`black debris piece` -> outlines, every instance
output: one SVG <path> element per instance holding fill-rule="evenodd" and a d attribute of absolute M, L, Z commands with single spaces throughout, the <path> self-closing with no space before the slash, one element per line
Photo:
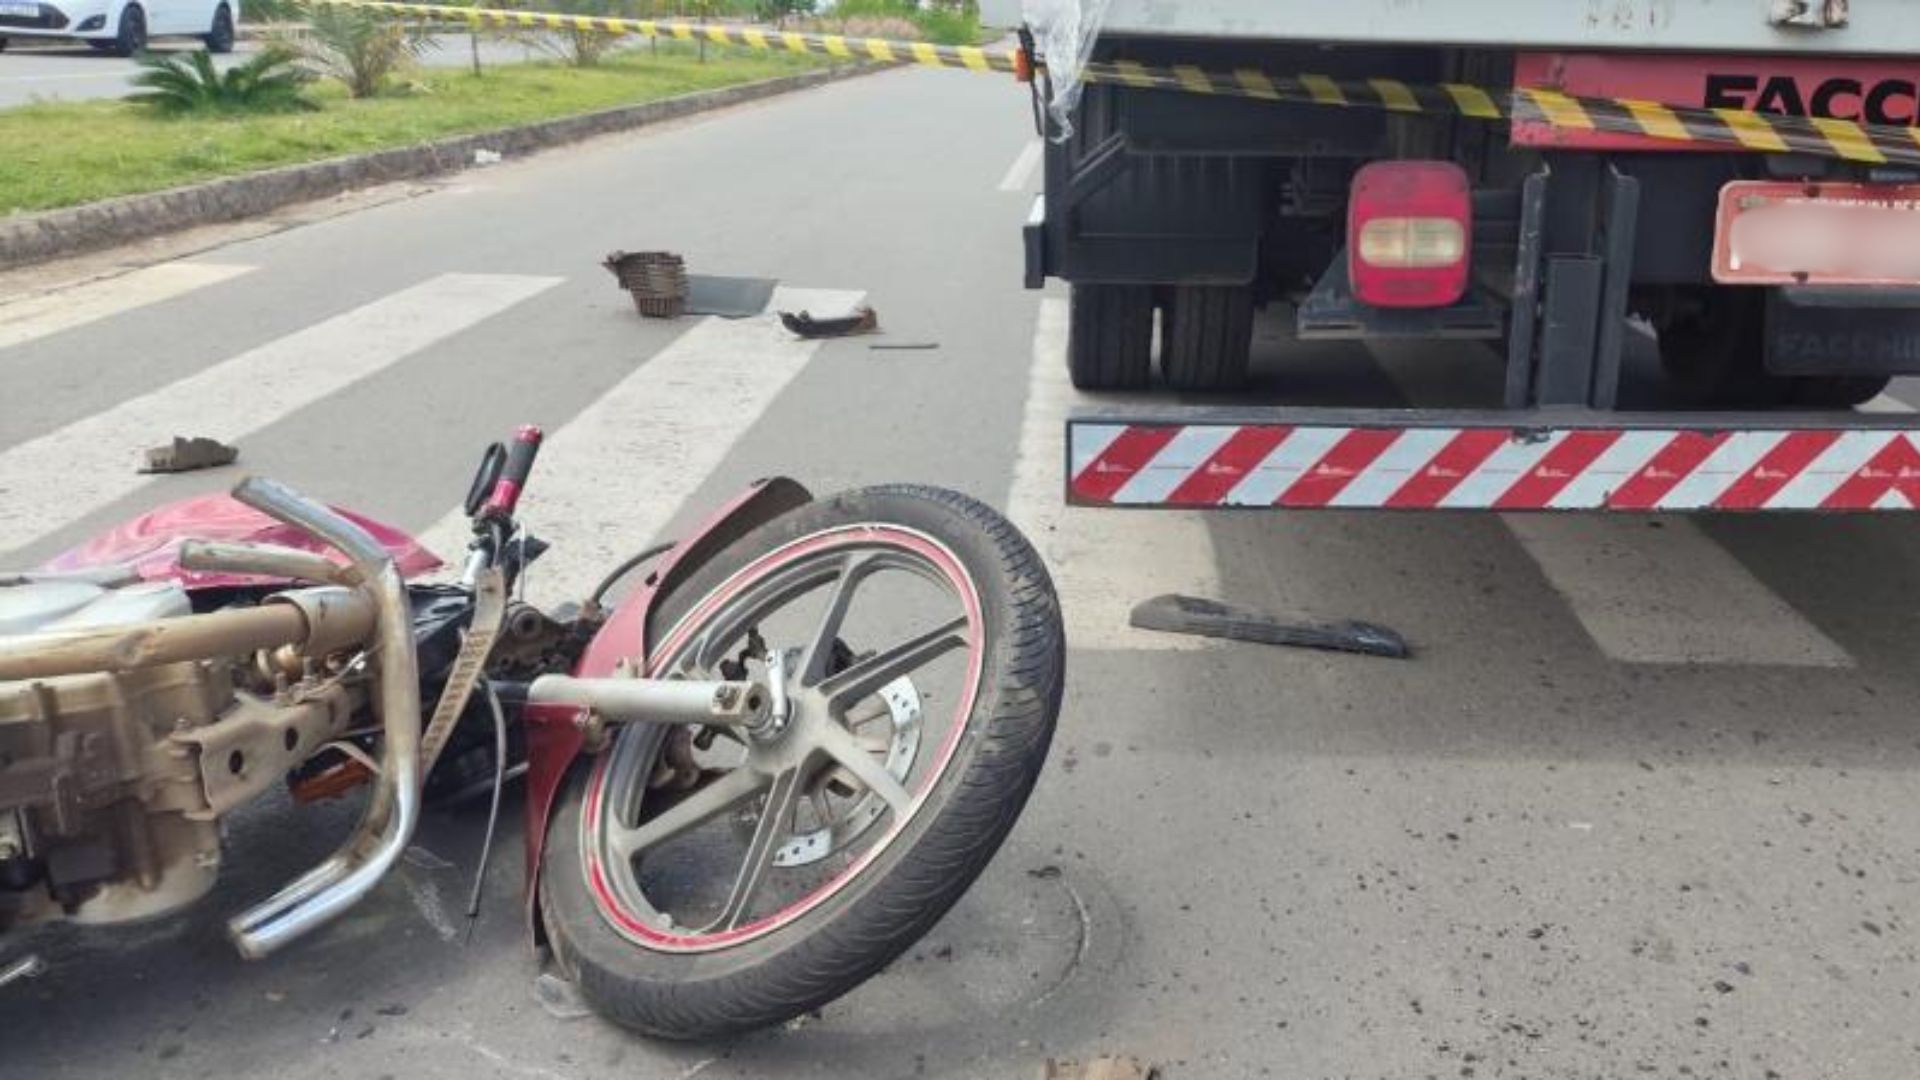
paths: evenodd
<path fill-rule="evenodd" d="M 236 461 L 239 453 L 238 449 L 210 438 L 177 436 L 168 444 L 145 450 L 143 465 L 137 470 L 141 473 L 177 473 L 224 466 Z"/>
<path fill-rule="evenodd" d="M 1143 601 L 1132 610 L 1130 623 L 1138 628 L 1264 644 L 1347 652 L 1397 659 L 1410 659 L 1412 651 L 1404 638 L 1390 628 L 1370 623 L 1351 621 L 1324 624 L 1283 622 L 1269 614 L 1201 598 L 1170 594 Z"/>

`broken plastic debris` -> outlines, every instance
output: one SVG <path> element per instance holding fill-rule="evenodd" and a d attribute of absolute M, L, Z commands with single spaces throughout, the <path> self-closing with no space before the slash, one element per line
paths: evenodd
<path fill-rule="evenodd" d="M 238 449 L 210 438 L 198 437 L 190 438 L 175 436 L 170 444 L 151 448 L 144 452 L 144 463 L 138 471 L 142 473 L 176 473 L 223 466 L 233 463 L 238 457 Z"/>
<path fill-rule="evenodd" d="M 1200 598 L 1170 594 L 1144 601 L 1133 609 L 1129 622 L 1137 628 L 1273 645 L 1341 651 L 1398 659 L 1410 658 L 1411 650 L 1404 638 L 1390 628 L 1369 623 L 1349 621 L 1329 624 L 1287 624 L 1265 613 Z"/>
<path fill-rule="evenodd" d="M 870 307 L 860 306 L 846 316 L 817 318 L 807 311 L 796 313 L 780 312 L 779 316 L 783 325 L 791 332 L 804 339 L 829 338 L 876 332 L 879 328 L 876 314 Z"/>

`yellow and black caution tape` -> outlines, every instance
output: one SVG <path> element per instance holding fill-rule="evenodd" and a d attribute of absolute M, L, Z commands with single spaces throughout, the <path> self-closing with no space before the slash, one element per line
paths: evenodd
<path fill-rule="evenodd" d="M 1315 74 L 1280 75 L 1255 69 L 1215 71 L 1188 66 L 1156 67 L 1128 61 L 1089 63 L 1082 76 L 1086 82 L 1207 95 L 1495 121 L 1537 122 L 1561 129 L 1647 136 L 1662 140 L 1781 154 L 1794 153 L 1872 164 L 1920 165 L 1920 130 L 1818 117 L 1797 117 L 1720 108 L 1700 108 L 1632 99 L 1577 96 L 1546 88 L 1491 89 L 1460 83 L 1412 84 L 1389 78 L 1342 80 Z M 765 50 L 1010 74 L 1030 79 L 1034 68 L 1024 53 L 881 39 L 790 32 L 725 24 L 617 18 L 369 0 L 304 0 L 309 4 L 337 6 L 479 26 L 588 31 L 708 42 Z"/>
<path fill-rule="evenodd" d="M 725 24 L 621 18 L 369 0 L 303 0 L 310 5 L 344 7 L 487 27 L 567 30 L 694 41 L 844 59 L 913 64 L 1012 74 L 1021 74 L 1022 54 L 986 50 L 981 48 L 833 35 L 800 33 Z"/>

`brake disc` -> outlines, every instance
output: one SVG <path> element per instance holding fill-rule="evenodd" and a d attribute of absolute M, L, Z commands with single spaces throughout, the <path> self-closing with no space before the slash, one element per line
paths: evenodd
<path fill-rule="evenodd" d="M 809 830 L 793 832 L 773 856 L 773 866 L 796 867 L 818 862 L 855 841 L 887 812 L 883 799 L 862 787 L 841 769 L 823 769 L 806 790 L 804 803 L 811 818 Z M 876 698 L 885 708 L 871 715 L 861 727 L 876 728 L 883 717 L 890 726 L 885 768 L 905 786 L 921 741 L 923 710 L 920 694 L 909 677 L 902 677 L 882 688 Z"/>

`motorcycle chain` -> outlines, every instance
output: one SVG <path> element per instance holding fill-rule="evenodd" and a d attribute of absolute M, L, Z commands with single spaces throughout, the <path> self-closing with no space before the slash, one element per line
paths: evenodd
<path fill-rule="evenodd" d="M 490 568 L 481 575 L 475 585 L 475 604 L 473 615 L 432 716 L 423 733 L 421 742 L 422 782 L 429 775 L 484 672 L 494 645 L 504 625 L 508 599 L 504 573 L 498 568 Z"/>

